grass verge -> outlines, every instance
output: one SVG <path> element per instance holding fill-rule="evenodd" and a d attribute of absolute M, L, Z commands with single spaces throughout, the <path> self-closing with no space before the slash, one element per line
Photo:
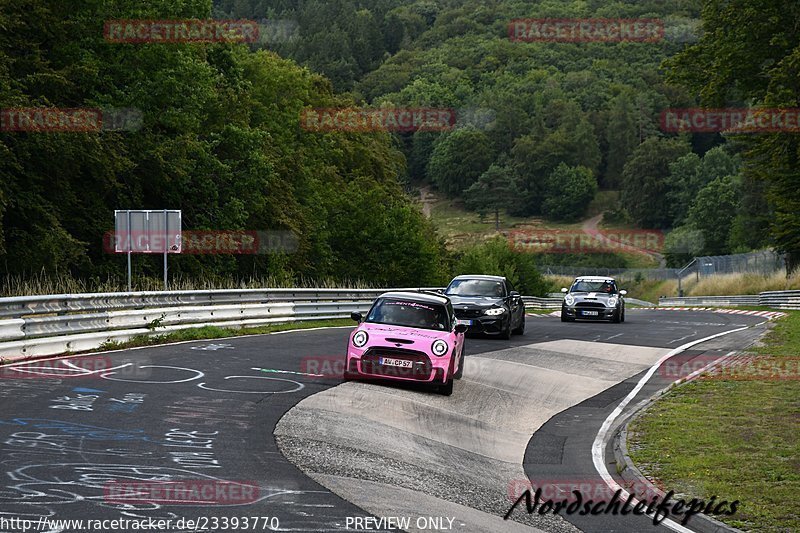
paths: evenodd
<path fill-rule="evenodd" d="M 526 314 L 550 314 L 556 311 L 561 311 L 558 309 L 545 309 L 527 308 L 526 306 Z"/>
<path fill-rule="evenodd" d="M 713 495 L 718 500 L 741 501 L 737 513 L 727 517 L 716 516 L 733 527 L 755 531 L 800 531 L 800 511 L 796 503 L 800 485 L 800 386 L 796 363 L 786 365 L 795 370 L 788 378 L 758 381 L 716 378 L 691 382 L 676 388 L 649 408 L 645 413 L 631 424 L 629 449 L 633 460 L 646 476 L 681 494 L 708 500 Z M 750 351 L 777 364 L 800 355 L 800 312 L 790 312 L 787 317 L 778 321 L 762 343 Z"/>
<path fill-rule="evenodd" d="M 713 296 L 717 295 L 756 294 L 760 292 L 778 290 L 788 290 L 800 288 L 800 270 L 795 272 L 787 279 L 785 271 L 781 270 L 769 275 L 764 275 L 751 273 L 725 274 L 703 277 L 691 287 L 687 295 Z"/>
<path fill-rule="evenodd" d="M 185 341 L 218 339 L 236 336 L 266 334 L 289 330 L 356 325 L 351 319 L 335 319 L 331 320 L 325 320 L 293 322 L 246 328 L 226 328 L 215 326 L 206 326 L 195 328 L 189 328 L 162 334 L 148 335 L 138 335 L 126 341 L 113 341 L 105 343 L 97 350 L 102 351 L 124 349 L 172 343 Z"/>

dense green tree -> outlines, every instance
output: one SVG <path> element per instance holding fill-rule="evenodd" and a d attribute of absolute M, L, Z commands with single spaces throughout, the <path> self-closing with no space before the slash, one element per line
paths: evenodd
<path fill-rule="evenodd" d="M 626 164 L 623 173 L 622 201 L 635 223 L 642 227 L 650 229 L 661 229 L 670 227 L 671 219 L 668 205 L 664 201 L 670 189 L 669 175 L 670 171 L 669 165 L 678 158 L 688 153 L 689 148 L 685 142 L 679 139 L 670 139 L 651 137 L 637 147 Z"/>
<path fill-rule="evenodd" d="M 685 222 L 689 209 L 700 191 L 708 184 L 718 178 L 738 174 L 741 163 L 739 157 L 730 155 L 724 146 L 719 146 L 710 150 L 701 158 L 693 153 L 686 154 L 669 165 L 670 170 L 669 183 L 670 189 L 667 196 L 672 221 L 671 225 L 676 227 L 681 225 Z"/>
<path fill-rule="evenodd" d="M 736 208 L 738 204 L 738 177 L 724 176 L 713 180 L 700 191 L 692 204 L 687 217 L 687 222 L 689 226 L 702 232 L 703 238 L 703 255 L 721 255 L 730 253 L 729 242 L 731 227 L 736 214 Z"/>
<path fill-rule="evenodd" d="M 620 187 L 624 166 L 628 158 L 639 142 L 639 137 L 635 122 L 635 111 L 629 94 L 620 94 L 611 101 L 608 116 L 608 122 L 606 128 L 607 159 L 603 183 L 606 187 L 614 189 Z"/>
<path fill-rule="evenodd" d="M 492 164 L 487 171 L 482 174 L 479 179 L 468 188 L 463 194 L 467 208 L 477 211 L 482 214 L 489 212 L 494 213 L 495 229 L 499 231 L 500 227 L 500 210 L 506 208 L 512 204 L 518 196 L 518 192 L 513 171 L 503 164 Z"/>
<path fill-rule="evenodd" d="M 598 188 L 597 183 L 590 169 L 582 166 L 574 167 L 562 163 L 548 176 L 545 196 L 542 206 L 542 211 L 545 216 L 553 220 L 572 221 L 579 220 L 584 214 L 589 203 L 594 197 Z"/>
<path fill-rule="evenodd" d="M 435 143 L 427 171 L 429 177 L 439 190 L 450 197 L 459 196 L 471 186 L 490 166 L 494 158 L 490 141 L 485 133 L 474 128 L 459 128 L 452 132 L 441 136 Z"/>
<path fill-rule="evenodd" d="M 800 16 L 800 4 L 792 0 L 733 0 L 729 1 L 713 0 L 704 3 L 702 11 L 703 34 L 698 43 L 684 50 L 667 64 L 670 80 L 684 84 L 699 94 L 702 104 L 711 107 L 740 106 L 797 108 L 800 104 L 800 88 L 796 82 L 800 73 L 800 35 L 795 28 Z M 745 159 L 744 174 L 750 184 L 762 182 L 766 184 L 766 195 L 773 211 L 771 237 L 777 248 L 789 253 L 789 268 L 800 267 L 800 187 L 800 142 L 794 132 L 761 134 L 740 141 L 745 148 L 743 155 Z M 747 187 L 750 194 L 759 187 Z"/>
<path fill-rule="evenodd" d="M 468 250 L 457 260 L 455 272 L 460 274 L 467 273 L 471 274 L 500 275 L 507 277 L 517 291 L 527 295 L 544 296 L 554 288 L 543 278 L 536 265 L 536 257 L 532 254 L 513 250 L 505 238 L 498 236 L 490 240 Z"/>
<path fill-rule="evenodd" d="M 231 278 L 256 275 L 288 280 L 328 277 L 358 279 L 379 284 L 443 282 L 442 250 L 433 229 L 396 182 L 404 170 L 403 157 L 388 134 L 313 133 L 302 130 L 298 120 L 304 108 L 354 105 L 352 99 L 334 96 L 331 82 L 271 53 L 235 44 L 183 44 L 159 45 L 117 44 L 104 42 L 102 21 L 113 18 L 207 18 L 210 12 L 207 2 L 95 2 L 76 6 L 48 0 L 22 0 L 0 12 L 4 32 L 0 37 L 0 95 L 3 107 L 136 107 L 144 122 L 131 130 L 82 133 L 0 132 L 0 271 L 7 274 L 68 273 L 83 278 L 120 274 L 124 269 L 122 258 L 103 252 L 103 233 L 112 229 L 114 208 L 181 208 L 185 230 L 260 230 L 293 232 L 299 240 L 297 251 L 264 255 L 183 255 L 172 259 L 172 273 Z M 381 267 L 356 270 L 372 241 L 382 242 Z M 149 257 L 136 256 L 136 272 L 158 274 L 161 264 Z M 361 205 L 370 206 L 369 219 L 347 220 Z M 391 236 L 403 243 L 385 244 Z M 364 228 L 349 232 L 356 224 Z"/>
<path fill-rule="evenodd" d="M 520 178 L 521 188 L 521 200 L 517 214 L 528 215 L 542 213 L 542 203 L 547 196 L 548 178 L 560 164 L 576 167 L 584 167 L 593 175 L 597 170 L 600 160 L 598 142 L 591 125 L 585 118 L 580 116 L 573 102 L 555 101 L 558 109 L 548 110 L 548 116 L 538 116 L 534 121 L 534 132 L 517 139 L 511 152 L 514 162 L 515 169 Z M 548 129 L 547 122 L 552 122 L 556 127 L 552 130 Z"/>
<path fill-rule="evenodd" d="M 700 172 L 701 158 L 696 154 L 691 152 L 680 157 L 669 164 L 669 189 L 666 196 L 671 223 L 675 227 L 682 225 L 685 221 L 688 211 L 695 196 L 706 183 L 702 181 Z"/>

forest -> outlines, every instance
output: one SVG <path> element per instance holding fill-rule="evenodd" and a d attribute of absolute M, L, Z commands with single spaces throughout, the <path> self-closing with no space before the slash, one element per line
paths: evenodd
<path fill-rule="evenodd" d="M 266 276 L 289 283 L 301 280 L 361 281 L 378 285 L 424 285 L 440 283 L 465 267 L 500 263 L 531 293 L 543 290 L 534 265 L 547 259 L 505 250 L 491 243 L 458 253 L 449 250 L 408 192 L 423 184 L 481 213 L 502 204 L 509 214 L 562 222 L 580 221 L 598 190 L 619 190 L 619 202 L 604 213 L 605 220 L 626 226 L 667 231 L 666 256 L 672 266 L 696 255 L 724 254 L 773 247 L 800 258 L 800 225 L 796 134 L 746 134 L 662 132 L 659 117 L 665 109 L 699 107 L 798 107 L 798 5 L 783 1 L 677 1 L 359 0 L 158 0 L 144 4 L 131 0 L 89 0 L 76 5 L 50 0 L 3 1 L 0 13 L 0 108 L 134 108 L 142 117 L 136 129 L 78 133 L 0 132 L 0 269 L 4 275 L 30 276 L 42 273 L 97 280 L 124 274 L 124 260 L 103 250 L 101 236 L 113 228 L 113 209 L 182 209 L 185 230 L 291 231 L 299 238 L 297 251 L 258 255 L 181 255 L 171 263 L 175 275 L 235 278 Z M 300 115 L 310 108 L 357 107 L 449 107 L 463 117 L 450 132 L 309 132 L 300 128 Z M 208 19 L 252 19 L 273 30 L 257 43 L 114 43 L 103 38 L 104 21 L 120 19 Z M 509 22 L 517 18 L 646 18 L 663 20 L 664 38 L 657 42 L 520 42 L 509 39 Z M 158 277 L 159 261 L 136 256 L 137 271 Z"/>

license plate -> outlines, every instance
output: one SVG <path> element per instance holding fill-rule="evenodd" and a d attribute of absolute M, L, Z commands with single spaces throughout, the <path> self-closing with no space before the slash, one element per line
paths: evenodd
<path fill-rule="evenodd" d="M 591 316 L 598 316 L 599 312 L 597 311 L 582 311 L 582 315 Z"/>
<path fill-rule="evenodd" d="M 379 364 L 387 366 L 392 366 L 404 368 L 412 368 L 412 361 L 408 360 L 389 358 L 379 358 Z"/>

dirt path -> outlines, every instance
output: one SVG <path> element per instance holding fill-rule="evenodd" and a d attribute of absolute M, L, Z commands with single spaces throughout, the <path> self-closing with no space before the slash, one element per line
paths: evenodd
<path fill-rule="evenodd" d="M 611 246 L 618 248 L 622 250 L 651 257 L 657 261 L 660 268 L 666 267 L 666 260 L 662 254 L 649 250 L 635 247 L 630 245 L 624 244 L 609 238 L 602 234 L 599 225 L 604 215 L 601 213 L 583 222 L 581 228 L 583 232 L 593 236 L 603 242 L 607 243 Z"/>
<path fill-rule="evenodd" d="M 435 201 L 435 197 L 430 190 L 430 186 L 425 186 L 420 188 L 420 201 L 422 205 L 422 212 L 427 219 L 431 217 L 432 206 Z"/>

